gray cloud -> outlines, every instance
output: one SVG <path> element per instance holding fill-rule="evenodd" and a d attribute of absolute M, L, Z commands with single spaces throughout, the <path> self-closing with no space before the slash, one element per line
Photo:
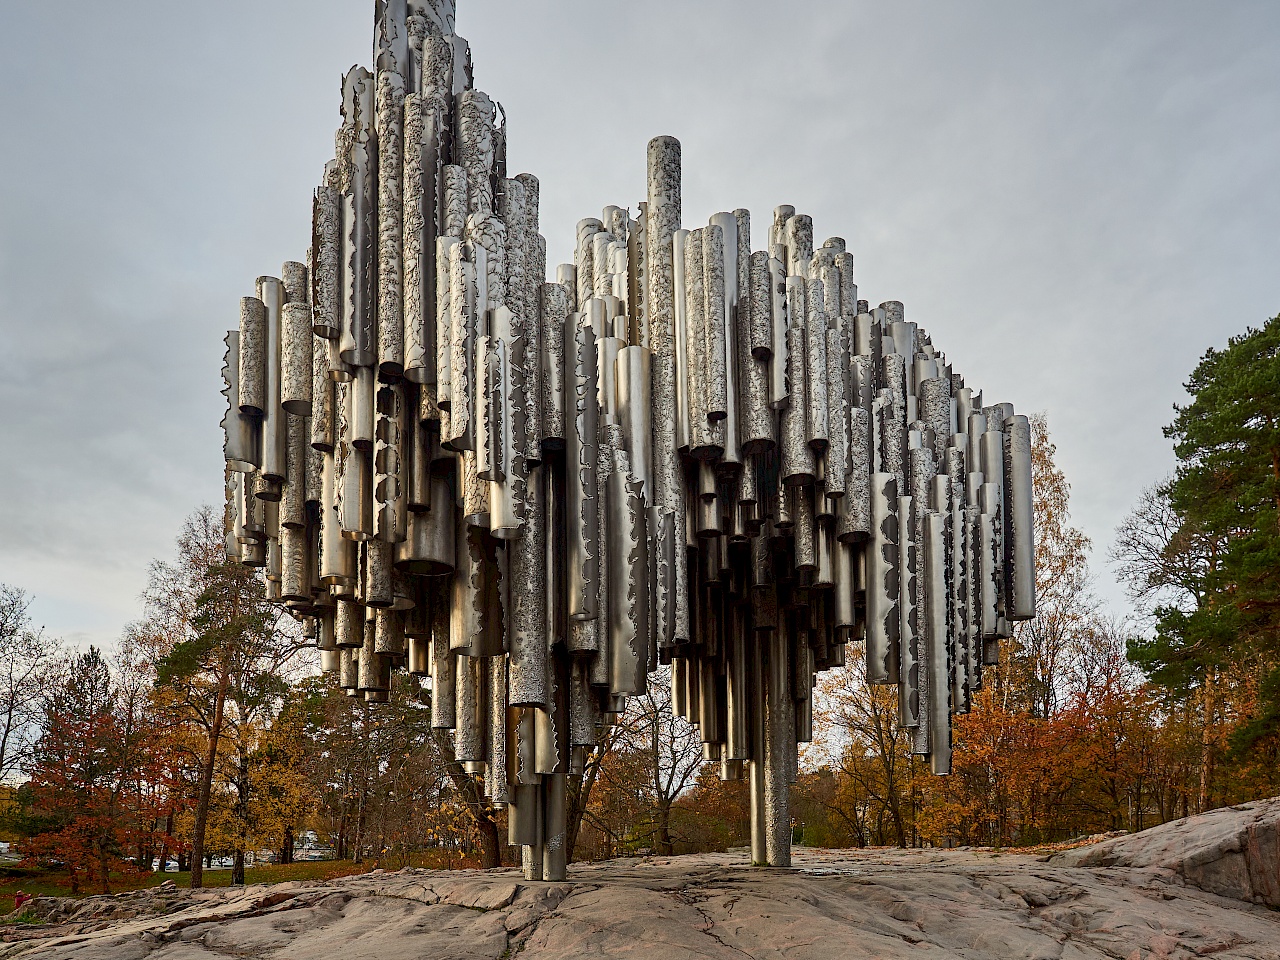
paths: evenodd
<path fill-rule="evenodd" d="M 789 203 L 815 215 L 818 234 L 847 238 L 867 300 L 901 299 L 972 382 L 1025 411 L 1047 410 L 1080 525 L 1094 538 L 1103 594 L 1121 605 L 1101 554 L 1138 491 L 1174 465 L 1161 431 L 1199 354 L 1279 309 L 1280 65 L 1272 53 L 1280 30 L 1280 9 L 1270 4 L 803 3 L 460 0 L 459 31 L 473 42 L 479 85 L 503 102 L 509 119 L 511 168 L 539 175 L 551 263 L 569 259 L 574 223 L 608 203 L 635 204 L 644 194 L 644 143 L 658 132 L 684 142 L 686 221 L 700 222 L 717 209 L 752 208 L 761 230 L 774 204 Z M 219 495 L 220 342 L 253 278 L 304 252 L 311 188 L 332 148 L 341 72 L 369 58 L 371 2 L 87 3 L 0 7 L 0 62 L 6 63 L 6 150 L 0 152 L 0 395 L 6 455 L 0 459 L 0 579 L 34 591 L 38 619 L 78 640 L 109 641 L 137 611 L 149 559 L 167 555 L 184 514 Z"/>

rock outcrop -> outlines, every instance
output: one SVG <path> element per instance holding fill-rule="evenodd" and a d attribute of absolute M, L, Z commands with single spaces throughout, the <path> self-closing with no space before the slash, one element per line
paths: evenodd
<path fill-rule="evenodd" d="M 616 957 L 674 960 L 689 958 L 1039 958 L 1187 958 L 1199 956 L 1280 960 L 1280 913 L 1249 902 L 1234 901 L 1189 884 L 1177 870 L 1162 864 L 1077 866 L 1033 856 L 970 850 L 801 851 L 795 869 L 753 869 L 737 854 L 660 857 L 571 866 L 567 883 L 527 883 L 515 870 L 440 872 L 409 870 L 346 878 L 323 884 L 285 884 L 199 891 L 159 891 L 76 901 L 65 910 L 50 900 L 41 910 L 68 920 L 47 926 L 12 925 L 0 955 L 28 960 L 211 960 L 245 956 L 261 960 L 401 960 L 411 958 L 518 958 L 529 960 Z"/>
<path fill-rule="evenodd" d="M 1067 866 L 1115 866 L 1168 869 L 1210 893 L 1280 908 L 1280 797 L 1216 810 L 1171 822 L 1133 835 L 1117 838 L 1054 856 L 1050 862 Z"/>

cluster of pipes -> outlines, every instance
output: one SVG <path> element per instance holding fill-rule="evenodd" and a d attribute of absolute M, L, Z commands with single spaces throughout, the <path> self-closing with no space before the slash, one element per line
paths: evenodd
<path fill-rule="evenodd" d="M 718 213 L 697 229 L 681 228 L 680 143 L 660 136 L 648 146 L 648 192 L 635 217 L 617 205 L 578 223 L 575 260 L 546 281 L 546 243 L 538 231 L 539 181 L 527 174 L 508 177 L 501 108 L 473 85 L 469 45 L 454 33 L 454 0 L 378 0 L 374 72 L 355 66 L 343 80 L 342 124 L 314 204 L 310 251 L 241 300 L 240 325 L 226 336 L 227 556 L 265 570 L 268 594 L 310 627 L 324 664 L 350 696 L 386 701 L 396 668 L 430 680 L 433 727 L 453 732 L 454 751 L 494 806 L 508 809 L 509 842 L 521 845 L 528 878 L 564 878 L 566 777 L 579 773 L 605 727 L 668 663 L 675 711 L 695 724 L 722 778 L 750 780 L 753 861 L 790 864 L 789 784 L 797 777 L 797 743 L 812 740 L 815 675 L 844 664 L 848 643 L 864 643 L 867 681 L 898 686 L 900 723 L 937 774 L 950 770 L 951 716 L 967 710 L 1012 623 L 1035 615 L 1030 424 L 1007 404 L 984 404 L 898 303 L 859 301 L 851 256 L 837 237 L 815 248 L 812 218 L 778 206 L 753 251 L 749 212 Z"/>

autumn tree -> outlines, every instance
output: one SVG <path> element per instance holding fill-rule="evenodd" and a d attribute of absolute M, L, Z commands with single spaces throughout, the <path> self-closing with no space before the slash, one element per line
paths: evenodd
<path fill-rule="evenodd" d="M 333 848 L 338 859 L 361 859 L 363 834 L 373 778 L 369 765 L 368 741 L 378 735 L 372 725 L 376 718 L 363 698 L 348 697 L 330 674 L 303 678 L 290 693 L 281 714 L 294 714 L 303 726 L 303 735 L 311 747 L 304 762 L 306 777 L 315 801 L 313 820 L 316 830 Z"/>
<path fill-rule="evenodd" d="M 567 777 L 566 790 L 566 859 L 568 863 L 577 860 L 579 834 L 592 803 L 594 788 L 611 757 L 618 735 L 617 727 L 607 722 L 598 727 L 596 743 L 589 749 L 581 748 L 581 763 L 578 769 L 572 769 Z"/>
<path fill-rule="evenodd" d="M 146 599 L 147 616 L 130 630 L 136 642 L 151 647 L 157 688 L 176 723 L 199 732 L 199 754 L 191 842 L 192 888 L 202 886 L 210 805 L 222 753 L 226 752 L 225 780 L 235 795 L 237 829 L 233 842 L 233 882 L 243 882 L 244 858 L 250 840 L 247 811 L 251 796 L 250 757 L 283 698 L 302 653 L 309 648 L 293 620 L 276 605 L 267 602 L 263 580 L 256 570 L 227 560 L 222 519 L 207 505 L 189 516 L 179 537 L 177 561 L 153 563 Z"/>
<path fill-rule="evenodd" d="M 1014 625 L 1012 640 L 1003 645 L 1008 649 L 1005 665 L 998 677 L 1009 708 L 1025 707 L 1040 717 L 1050 717 L 1059 709 L 1064 693 L 1061 679 L 1069 673 L 1070 663 L 1090 637 L 1089 628 L 1099 608 L 1091 592 L 1091 576 L 1088 566 L 1089 538 L 1070 521 L 1070 484 L 1056 462 L 1056 446 L 1051 439 L 1046 416 L 1041 412 L 1030 417 L 1032 437 L 1033 492 L 1035 508 L 1036 618 Z"/>
<path fill-rule="evenodd" d="M 146 763 L 135 768 L 135 786 L 138 796 L 138 808 L 151 818 L 139 833 L 135 861 L 142 870 L 149 870 L 158 858 L 158 869 L 163 871 L 170 859 L 186 849 L 186 845 L 175 833 L 175 818 L 184 801 L 185 754 L 172 726 L 165 722 L 155 689 L 153 672 L 145 651 L 123 638 L 111 659 L 111 670 L 121 706 L 128 716 L 141 718 L 136 722 L 146 727 Z"/>
<path fill-rule="evenodd" d="M 0 781 L 10 781 L 28 759 L 30 748 L 39 731 L 42 717 L 42 696 L 60 660 L 60 643 L 32 624 L 29 612 L 31 598 L 21 589 L 0 583 Z"/>
<path fill-rule="evenodd" d="M 306 738 L 301 718 L 292 712 L 281 710 L 272 720 L 268 729 L 259 739 L 258 747 L 250 756 L 250 804 L 247 810 L 251 820 L 254 847 L 278 850 L 278 863 L 293 863 L 297 828 L 305 822 L 313 806 L 313 797 L 308 789 L 304 769 L 311 746 Z"/>
<path fill-rule="evenodd" d="M 721 763 L 706 763 L 699 766 L 693 785 L 676 799 L 673 812 L 673 830 L 681 840 L 681 850 L 690 852 L 721 851 L 750 843 L 750 802 L 747 777 L 723 780 Z"/>
<path fill-rule="evenodd" d="M 67 873 L 74 893 L 91 877 L 103 892 L 109 892 L 112 871 L 136 871 L 127 854 L 146 842 L 156 818 L 149 802 L 157 793 L 148 787 L 161 775 L 154 749 L 153 729 L 138 700 L 119 688 L 106 661 L 95 647 L 67 662 L 64 680 L 51 686 L 42 698 L 42 732 L 34 744 L 29 763 L 32 820 L 40 825 L 22 847 L 28 863 L 59 863 Z"/>
<path fill-rule="evenodd" d="M 1138 613 L 1149 616 L 1162 608 L 1174 608 L 1189 614 L 1198 609 L 1206 599 L 1206 582 L 1213 565 L 1213 558 L 1225 548 L 1225 541 L 1199 528 L 1176 511 L 1171 500 L 1171 484 L 1167 481 L 1144 489 L 1134 507 L 1117 529 L 1109 554 L 1115 569 Z"/>
<path fill-rule="evenodd" d="M 697 728 L 673 712 L 670 668 L 662 668 L 650 677 L 645 694 L 628 699 L 626 710 L 619 718 L 613 741 L 613 755 L 601 768 L 600 780 L 613 806 L 619 806 L 616 798 L 622 794 L 630 797 L 636 811 L 629 832 L 660 853 L 673 853 L 672 810 L 677 799 L 693 784 L 703 760 L 702 743 Z"/>
<path fill-rule="evenodd" d="M 641 750 L 615 743 L 603 757 L 575 843 L 575 857 L 582 859 L 606 859 L 650 845 L 655 835 L 656 804 L 649 779 L 650 757 L 647 750 Z"/>
<path fill-rule="evenodd" d="M 800 802 L 823 808 L 855 838 L 858 845 L 891 844 L 906 847 L 914 838 L 914 773 L 909 732 L 898 726 L 898 698 L 896 688 L 866 683 L 864 653 L 860 645 L 847 647 L 845 668 L 822 674 L 816 693 L 814 745 L 805 751 L 806 764 L 836 771 L 836 784 L 829 789 L 820 779 L 801 780 L 796 791 Z"/>
<path fill-rule="evenodd" d="M 1136 505 L 1117 529 L 1109 556 L 1139 616 L 1158 631 L 1161 623 L 1198 622 L 1210 598 L 1209 581 L 1226 546 L 1225 538 L 1209 531 L 1173 507 L 1171 481 L 1144 489 Z M 1158 683 L 1165 691 L 1164 705 L 1171 718 L 1181 712 L 1182 728 L 1193 736 L 1197 744 L 1195 810 L 1201 811 L 1208 808 L 1218 755 L 1223 752 L 1218 719 L 1223 692 L 1216 667 L 1206 663 L 1194 683 L 1189 676 L 1164 677 L 1175 682 Z M 1150 645 L 1139 638 L 1132 653 L 1140 662 L 1148 656 L 1138 651 Z"/>
<path fill-rule="evenodd" d="M 276 723 L 299 724 L 301 742 L 308 746 L 303 760 L 304 778 L 315 803 L 310 823 L 340 857 L 360 862 L 369 857 L 399 867 L 412 863 L 414 855 L 437 851 L 448 860 L 454 851 L 477 850 L 481 864 L 501 858 L 497 813 L 484 799 L 473 779 L 454 758 L 449 738 L 431 730 L 429 692 L 417 678 L 397 673 L 387 703 L 372 704 L 347 695 L 330 675 L 307 677 L 293 689 Z M 482 832 L 476 814 L 485 819 L 490 829 Z"/>

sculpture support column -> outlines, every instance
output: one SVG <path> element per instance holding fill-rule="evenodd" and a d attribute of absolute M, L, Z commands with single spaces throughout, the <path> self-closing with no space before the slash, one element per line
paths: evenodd
<path fill-rule="evenodd" d="M 782 629 L 775 629 L 768 634 L 764 707 L 764 824 L 766 861 L 770 867 L 787 867 L 791 865 L 791 826 L 790 811 L 791 753 L 794 749 L 794 733 L 791 728 L 791 692 L 789 680 L 788 639 Z"/>

